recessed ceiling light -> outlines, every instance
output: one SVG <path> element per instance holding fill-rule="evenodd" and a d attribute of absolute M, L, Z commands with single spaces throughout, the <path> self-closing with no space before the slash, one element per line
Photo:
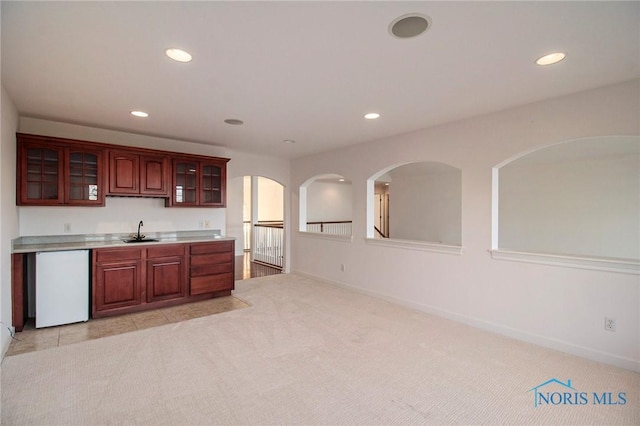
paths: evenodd
<path fill-rule="evenodd" d="M 343 182 L 346 180 L 344 178 L 340 178 L 339 180 L 338 178 L 339 182 Z"/>
<path fill-rule="evenodd" d="M 364 118 L 367 119 L 371 120 L 376 119 L 380 117 L 380 115 L 379 113 L 371 112 L 373 113 L 368 113 L 364 115 Z"/>
<path fill-rule="evenodd" d="M 165 50 L 166 55 L 170 58 L 176 61 L 181 62 L 190 62 L 192 59 L 192 55 L 187 52 L 183 50 L 175 48 L 170 48 Z"/>
<path fill-rule="evenodd" d="M 431 19 L 427 16 L 413 13 L 401 16 L 392 21 L 389 27 L 389 32 L 394 36 L 398 38 L 403 38 L 403 39 L 415 37 L 425 32 L 431 25 Z"/>
<path fill-rule="evenodd" d="M 145 118 L 149 116 L 149 114 L 143 111 L 131 111 L 130 114 L 137 117 Z"/>
<path fill-rule="evenodd" d="M 566 54 L 561 52 L 556 52 L 554 53 L 548 54 L 541 57 L 536 60 L 536 64 L 542 66 L 547 65 L 551 65 L 559 62 L 566 58 Z"/>
<path fill-rule="evenodd" d="M 292 144 L 297 143 L 294 140 L 286 139 L 282 141 L 284 142 L 282 143 L 288 144 Z"/>
<path fill-rule="evenodd" d="M 241 120 L 237 119 L 225 119 L 224 122 L 231 125 L 241 125 L 245 123 Z"/>

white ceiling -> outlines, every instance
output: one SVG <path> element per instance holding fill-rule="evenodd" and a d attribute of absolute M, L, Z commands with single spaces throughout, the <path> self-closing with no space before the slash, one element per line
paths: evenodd
<path fill-rule="evenodd" d="M 290 158 L 400 134 L 459 119 L 640 77 L 640 2 L 402 2 L 398 1 L 342 2 L 16 2 L 1 1 L 2 24 L 2 83 L 22 115 L 215 145 Z M 415 11 L 429 16 L 433 24 L 427 32 L 413 39 L 396 39 L 389 34 L 388 25 L 397 17 Z M 568 54 L 564 62 L 545 68 L 533 64 L 538 56 L 560 50 Z M 172 61 L 162 53 L 169 47 L 184 48 L 195 57 L 188 65 Z M 149 112 L 149 119 L 136 119 L 128 113 L 135 108 Z M 383 117 L 373 121 L 362 119 L 364 112 L 378 111 Z M 237 127 L 223 123 L 226 118 L 242 119 L 246 124 Z M 294 139 L 296 144 L 283 144 L 283 139 Z"/>

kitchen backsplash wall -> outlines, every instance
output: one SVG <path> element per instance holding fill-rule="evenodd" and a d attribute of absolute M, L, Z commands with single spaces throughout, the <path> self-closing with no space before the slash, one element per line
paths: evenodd
<path fill-rule="evenodd" d="M 32 236 L 76 234 L 126 233 L 137 231 L 137 225 L 141 219 L 144 223 L 142 233 L 213 229 L 219 229 L 224 234 L 226 228 L 224 208 L 164 208 L 164 199 L 146 198 L 106 197 L 106 207 L 20 207 L 20 236 Z"/>

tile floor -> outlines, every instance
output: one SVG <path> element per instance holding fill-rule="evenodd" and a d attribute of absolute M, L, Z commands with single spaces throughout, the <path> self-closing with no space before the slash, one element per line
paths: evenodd
<path fill-rule="evenodd" d="M 227 296 L 193 303 L 107 318 L 91 320 L 87 322 L 40 329 L 35 329 L 33 321 L 29 320 L 21 333 L 16 333 L 7 351 L 6 356 L 10 356 L 40 350 L 56 347 L 133 331 L 177 322 L 248 307 L 247 303 L 233 296 Z"/>
<path fill-rule="evenodd" d="M 99 338 L 172 323 L 247 307 L 248 304 L 232 296 L 227 296 L 188 304 L 108 318 L 91 320 L 85 323 L 79 323 L 41 329 L 35 329 L 33 320 L 28 321 L 21 333 L 16 333 L 7 351 L 6 356 L 10 356 Z M 282 273 L 281 270 L 249 261 L 251 260 L 248 252 L 243 256 L 236 256 L 235 279 L 240 280 Z"/>

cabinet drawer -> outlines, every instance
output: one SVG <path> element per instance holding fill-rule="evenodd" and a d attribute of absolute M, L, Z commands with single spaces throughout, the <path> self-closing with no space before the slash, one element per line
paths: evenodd
<path fill-rule="evenodd" d="M 184 256 L 184 245 L 180 244 L 172 244 L 168 245 L 164 245 L 155 247 L 151 247 L 147 249 L 147 256 L 149 259 L 165 257 L 174 256 Z"/>
<path fill-rule="evenodd" d="M 130 249 L 104 249 L 94 250 L 95 262 L 98 263 L 103 263 L 120 261 L 125 260 L 137 260 L 142 258 L 142 250 L 139 248 L 134 248 Z"/>
<path fill-rule="evenodd" d="M 228 252 L 233 252 L 233 241 L 219 241 L 221 242 L 206 243 L 196 244 L 192 244 L 190 248 L 190 254 L 194 255 L 203 254 L 213 253 Z"/>
<path fill-rule="evenodd" d="M 193 266 L 209 265 L 223 263 L 229 263 L 234 262 L 233 253 L 217 253 L 213 254 L 206 254 L 194 256 L 190 256 L 190 264 L 193 268 Z"/>
<path fill-rule="evenodd" d="M 192 266 L 190 269 L 190 276 L 194 277 L 206 275 L 211 275 L 225 273 L 229 272 L 233 272 L 233 265 L 230 263 L 225 263 L 221 264 L 216 264 L 196 266 Z"/>
<path fill-rule="evenodd" d="M 199 277 L 192 277 L 190 280 L 190 295 L 195 295 L 226 290 L 232 290 L 234 287 L 234 278 L 232 273 L 226 273 L 222 274 Z"/>

